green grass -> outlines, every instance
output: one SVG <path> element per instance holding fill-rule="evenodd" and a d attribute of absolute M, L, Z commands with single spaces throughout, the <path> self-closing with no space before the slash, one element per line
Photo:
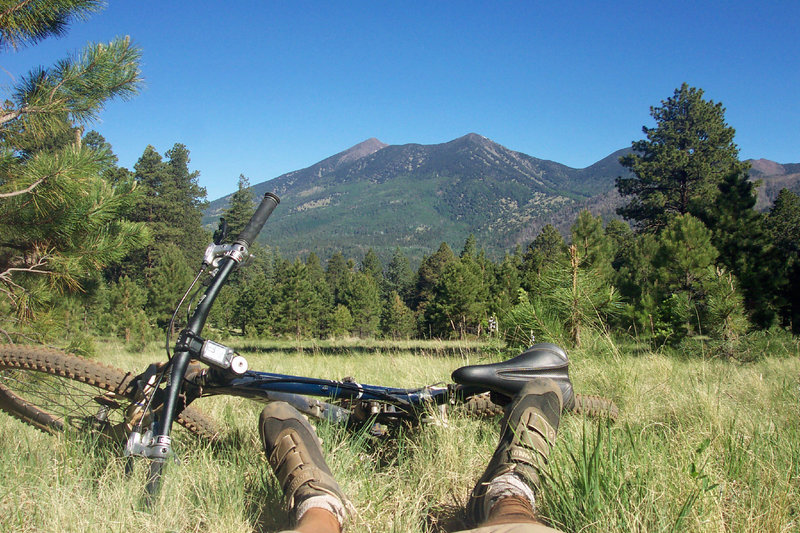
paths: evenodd
<path fill-rule="evenodd" d="M 613 397 L 622 412 L 616 423 L 565 415 L 540 500 L 541 514 L 566 531 L 597 532 L 636 531 L 769 532 L 800 531 L 800 358 L 796 341 L 775 338 L 758 341 L 767 353 L 746 364 L 708 358 L 659 353 L 591 338 L 585 349 L 571 353 L 571 372 L 577 391 Z M 232 398 L 207 398 L 195 404 L 227 427 L 220 446 L 183 446 L 177 451 L 182 464 L 170 466 L 158 507 L 149 512 L 140 507 L 144 465 L 137 462 L 131 475 L 113 450 L 97 448 L 70 435 L 51 437 L 0 414 L 0 531 L 129 531 L 133 529 L 160 531 L 279 531 L 288 525 L 281 504 L 281 494 L 260 449 L 256 428 L 259 404 Z M 445 421 L 403 431 L 392 439 L 380 440 L 317 424 L 332 471 L 358 510 L 349 531 L 392 532 L 439 531 L 461 525 L 465 500 L 493 451 L 498 434 L 495 420 L 472 420 L 455 413 Z M 231 344 L 241 343 L 252 368 L 303 375 L 338 378 L 353 376 L 359 381 L 399 386 L 416 386 L 447 380 L 451 371 L 460 365 L 485 361 L 495 348 L 464 343 L 395 343 L 346 341 L 337 343 L 272 343 L 234 339 Z M 143 362 L 164 358 L 157 346 L 144 355 L 129 354 L 114 343 L 98 341 L 98 358 L 125 369 L 143 368 Z"/>

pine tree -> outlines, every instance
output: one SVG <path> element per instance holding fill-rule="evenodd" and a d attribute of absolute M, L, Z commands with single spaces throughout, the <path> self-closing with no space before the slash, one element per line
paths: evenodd
<path fill-rule="evenodd" d="M 276 297 L 274 307 L 274 318 L 279 333 L 289 334 L 298 339 L 318 333 L 314 328 L 319 322 L 319 314 L 321 310 L 321 303 L 310 281 L 306 265 L 298 258 L 277 278 L 281 280 L 276 290 Z"/>
<path fill-rule="evenodd" d="M 320 308 L 318 316 L 318 323 L 315 328 L 316 332 L 321 333 L 326 331 L 330 322 L 333 304 L 333 295 L 327 283 L 324 270 L 318 257 L 315 253 L 311 252 L 305 262 L 308 272 L 308 276 L 311 283 L 312 287 L 318 298 L 320 303 Z"/>
<path fill-rule="evenodd" d="M 407 339 L 413 336 L 416 329 L 416 324 L 413 313 L 395 290 L 389 293 L 381 319 L 381 329 L 384 335 L 394 340 L 403 339 Z"/>
<path fill-rule="evenodd" d="M 618 213 L 627 219 L 634 221 L 639 229 L 656 232 L 664 228 L 672 216 L 690 213 L 701 218 L 704 211 L 713 204 L 719 190 L 718 185 L 728 174 L 745 174 L 749 165 L 738 160 L 738 147 L 733 142 L 735 130 L 725 123 L 722 104 L 703 99 L 703 91 L 684 84 L 659 107 L 651 107 L 650 113 L 657 123 L 655 128 L 642 127 L 647 139 L 632 142 L 633 153 L 620 158 L 621 164 L 633 171 L 634 177 L 617 179 L 617 189 L 623 197 L 630 197 L 629 204 L 618 209 Z"/>
<path fill-rule="evenodd" d="M 174 227 L 179 229 L 175 242 L 186 254 L 190 260 L 197 261 L 208 243 L 202 224 L 202 211 L 207 205 L 205 188 L 198 185 L 199 171 L 189 171 L 189 151 L 186 146 L 177 142 L 172 148 L 165 153 L 168 181 L 160 193 L 171 203 L 171 207 L 167 213 L 167 219 Z"/>
<path fill-rule="evenodd" d="M 119 337 L 123 338 L 127 346 L 133 351 L 141 351 L 152 338 L 151 325 L 143 308 L 147 299 L 147 292 L 137 283 L 126 276 L 122 276 L 119 280 L 110 285 L 107 295 L 111 330 L 116 332 Z"/>
<path fill-rule="evenodd" d="M 344 296 L 344 303 L 351 312 L 353 320 L 353 333 L 363 338 L 372 337 L 378 332 L 382 310 L 382 305 L 378 284 L 372 276 L 363 272 L 356 272 Z"/>
<path fill-rule="evenodd" d="M 439 336 L 456 336 L 463 339 L 467 334 L 480 334 L 481 321 L 486 319 L 488 292 L 478 269 L 462 258 L 448 263 L 437 282 L 434 288 L 433 298 L 429 301 L 425 309 L 425 321 L 433 334 Z"/>
<path fill-rule="evenodd" d="M 393 291 L 397 293 L 407 304 L 411 301 L 411 294 L 414 281 L 414 275 L 408 258 L 398 247 L 395 251 L 390 262 L 387 266 L 386 270 L 384 288 L 384 293 L 389 295 Z"/>
<path fill-rule="evenodd" d="M 379 258 L 372 248 L 369 248 L 361 264 L 361 271 L 368 274 L 381 286 L 383 285 L 383 267 Z"/>
<path fill-rule="evenodd" d="M 765 226 L 765 216 L 754 209 L 756 202 L 756 185 L 743 174 L 731 173 L 719 185 L 719 194 L 714 205 L 704 213 L 703 221 L 712 231 L 712 243 L 719 252 L 718 264 L 737 277 L 736 286 L 748 309 L 755 324 L 761 327 L 769 327 L 775 319 L 775 308 L 782 276 L 776 275 L 784 262 L 783 257 L 775 253 L 775 248 Z"/>
<path fill-rule="evenodd" d="M 780 277 L 778 297 L 776 304 L 783 325 L 792 329 L 793 333 L 800 333 L 800 196 L 784 188 L 779 193 L 767 218 L 767 228 L 775 247 L 776 255 L 782 259 L 781 265 L 773 274 Z"/>
<path fill-rule="evenodd" d="M 228 240 L 232 242 L 241 232 L 249 221 L 255 211 L 256 206 L 252 189 L 248 178 L 241 174 L 239 175 L 237 191 L 231 196 L 229 206 L 222 215 L 227 223 L 229 236 Z"/>
<path fill-rule="evenodd" d="M 62 60 L 55 67 L 35 69 L 12 87 L 0 112 L 0 293 L 8 315 L 30 322 L 36 311 L 47 310 L 53 295 L 66 291 L 81 290 L 81 278 L 123 258 L 128 251 L 147 242 L 146 229 L 123 218 L 122 213 L 135 194 L 129 180 L 112 185 L 100 176 L 111 160 L 108 152 L 81 143 L 80 133 L 84 125 L 96 119 L 106 102 L 115 98 L 129 98 L 135 94 L 140 83 L 139 52 L 126 37 L 107 44 L 89 44 L 79 55 Z M 0 12 L 0 47 L 14 49 L 63 32 L 71 18 L 83 16 L 97 7 L 97 2 L 55 1 L 49 2 L 18 2 L 10 4 Z"/>
<path fill-rule="evenodd" d="M 518 303 L 519 290 L 521 286 L 521 278 L 519 272 L 521 264 L 521 256 L 517 254 L 512 255 L 506 254 L 503 260 L 495 270 L 490 291 L 492 302 L 489 312 L 496 315 L 505 315 L 512 307 Z"/>
<path fill-rule="evenodd" d="M 341 252 L 336 252 L 331 256 L 326 265 L 325 276 L 328 286 L 332 293 L 334 304 L 345 303 L 345 295 L 349 288 L 351 281 L 352 273 L 347 262 Z"/>
<path fill-rule="evenodd" d="M 413 297 L 415 314 L 417 315 L 419 331 L 426 335 L 431 334 L 431 329 L 430 325 L 425 323 L 426 308 L 428 304 L 435 296 L 435 288 L 444 272 L 448 264 L 456 260 L 455 256 L 447 243 L 443 242 L 435 253 L 430 256 L 423 258 L 417 273 L 415 287 Z"/>
<path fill-rule="evenodd" d="M 541 325 L 547 324 L 545 330 L 549 335 L 558 334 L 558 329 L 547 323 L 555 320 L 563 329 L 564 341 L 576 347 L 581 347 L 587 329 L 606 330 L 610 319 L 618 313 L 620 308 L 619 292 L 602 277 L 600 270 L 600 265 L 592 263 L 582 256 L 579 247 L 573 244 L 568 247 L 566 261 L 559 261 L 543 275 L 538 293 L 530 295 L 531 312 L 537 315 L 535 320 L 528 319 L 527 322 L 537 322 Z"/>
<path fill-rule="evenodd" d="M 610 277 L 612 268 L 611 264 L 612 258 L 612 244 L 604 232 L 601 216 L 595 217 L 587 210 L 582 210 L 571 229 L 572 239 L 572 244 L 577 247 L 577 253 L 582 259 L 584 268 L 592 268 L 606 280 Z"/>
<path fill-rule="evenodd" d="M 655 263 L 655 258 L 658 252 L 659 245 L 655 235 L 647 233 L 641 233 L 632 236 L 620 249 L 615 260 L 617 273 L 614 277 L 614 285 L 618 287 L 622 298 L 628 302 L 624 314 L 627 319 L 627 325 L 632 327 L 634 332 L 655 334 L 657 310 L 659 299 L 657 291 L 658 285 Z"/>
<path fill-rule="evenodd" d="M 527 292 L 534 294 L 539 291 L 541 280 L 547 269 L 552 267 L 560 261 L 566 261 L 567 247 L 562 236 L 552 225 L 547 224 L 529 245 L 523 257 L 521 266 L 522 286 Z"/>
<path fill-rule="evenodd" d="M 166 153 L 167 158 L 166 162 L 153 147 L 148 145 L 134 167 L 134 176 L 142 193 L 140 201 L 131 215 L 133 220 L 146 223 L 153 235 L 155 242 L 174 244 L 180 249 L 186 260 L 193 264 L 199 264 L 203 250 L 208 242 L 206 231 L 202 226 L 202 209 L 205 205 L 205 189 L 197 185 L 198 173 L 188 171 L 189 153 L 184 145 L 177 143 Z M 143 272 L 149 284 L 156 258 L 154 249 L 147 249 L 133 255 L 130 259 L 132 272 Z"/>
<path fill-rule="evenodd" d="M 181 297 L 192 281 L 193 273 L 191 268 L 182 252 L 176 245 L 170 243 L 158 244 L 153 247 L 156 259 L 152 270 L 151 281 L 148 287 L 148 295 L 146 309 L 149 316 L 154 318 L 157 324 L 162 328 L 167 326 Z"/>
<path fill-rule="evenodd" d="M 461 252 L 460 257 L 463 258 L 466 256 L 469 257 L 475 257 L 477 254 L 477 241 L 474 234 L 470 234 L 466 240 Z"/>
<path fill-rule="evenodd" d="M 674 217 L 659 236 L 659 248 L 654 261 L 662 292 L 660 307 L 662 318 L 670 329 L 663 334 L 669 337 L 675 342 L 688 335 L 702 332 L 704 327 L 705 286 L 713 272 L 713 266 L 719 252 L 713 247 L 711 233 L 701 221 L 689 214 Z"/>
<path fill-rule="evenodd" d="M 348 308 L 342 304 L 337 304 L 331 313 L 328 329 L 328 334 L 335 338 L 349 335 L 353 328 L 353 318 Z"/>

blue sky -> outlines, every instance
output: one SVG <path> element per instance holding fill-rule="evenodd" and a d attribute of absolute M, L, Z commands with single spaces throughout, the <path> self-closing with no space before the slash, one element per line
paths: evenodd
<path fill-rule="evenodd" d="M 65 38 L 51 39 L 25 50 L 0 54 L 0 84 L 4 89 L 33 66 L 47 65 L 87 44 L 128 34 L 142 50 L 145 87 L 133 101 L 111 103 L 92 127 L 107 137 L 123 165 L 131 168 L 149 143 L 162 154 L 178 141 L 191 150 L 191 169 L 198 171 L 211 200 L 233 191 L 242 172 L 255 183 L 310 165 L 372 136 L 390 144 L 445 142 L 474 131 L 514 150 L 581 169 L 642 137 L 641 126 L 652 125 L 648 109 L 671 95 L 682 82 L 704 89 L 707 98 L 724 103 L 727 122 L 736 129 L 742 158 L 765 158 L 784 163 L 800 161 L 800 1 L 765 2 L 575 2 L 435 1 L 421 2 L 191 1 L 111 1 L 105 10 L 73 25 Z"/>

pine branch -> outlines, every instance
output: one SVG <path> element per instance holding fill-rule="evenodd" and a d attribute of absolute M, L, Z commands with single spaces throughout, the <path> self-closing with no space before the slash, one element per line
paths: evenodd
<path fill-rule="evenodd" d="M 47 176 L 38 180 L 32 184 L 28 187 L 24 189 L 8 193 L 0 193 L 0 198 L 8 198 L 19 195 L 29 193 L 39 185 L 44 182 L 49 178 Z"/>
<path fill-rule="evenodd" d="M 36 138 L 52 135 L 58 128 L 62 128 L 66 119 L 83 124 L 95 120 L 107 101 L 116 98 L 129 99 L 137 93 L 142 81 L 139 68 L 140 50 L 132 45 L 129 38 L 125 37 L 106 44 L 89 44 L 79 56 L 62 60 L 52 69 L 36 69 L 22 79 L 13 96 L 14 107 L 5 107 L 0 113 L 0 126 L 8 137 L 7 144 L 15 135 L 26 133 Z"/>
<path fill-rule="evenodd" d="M 99 0 L 27 0 L 15 1 L 3 0 L 0 5 L 0 49 L 18 49 L 26 45 L 34 44 L 50 36 L 60 36 L 64 34 L 71 19 L 86 18 L 90 12 L 100 11 L 104 4 Z"/>

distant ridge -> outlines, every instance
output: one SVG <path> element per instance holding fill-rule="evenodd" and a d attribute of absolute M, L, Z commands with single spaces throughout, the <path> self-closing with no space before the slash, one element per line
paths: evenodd
<path fill-rule="evenodd" d="M 751 164 L 750 179 L 760 181 L 761 185 L 758 190 L 756 208 L 762 210 L 768 209 L 782 188 L 786 188 L 797 194 L 800 194 L 800 163 L 789 163 L 781 164 L 767 159 L 747 160 Z"/>
<path fill-rule="evenodd" d="M 519 245 L 526 246 L 546 224 L 551 223 L 566 235 L 579 210 L 586 208 L 609 219 L 616 216 L 615 211 L 622 202 L 614 187 L 616 177 L 629 174 L 619 163 L 619 157 L 630 152 L 630 148 L 619 150 L 583 169 L 578 169 L 511 150 L 479 134 L 470 133 L 445 143 L 426 145 L 418 144 L 388 145 L 373 137 L 308 167 L 253 185 L 256 198 L 271 190 L 281 196 L 281 203 L 261 236 L 265 243 L 278 247 L 285 256 L 303 255 L 313 252 L 325 259 L 338 250 L 351 258 L 360 258 L 371 247 L 386 261 L 398 247 L 416 262 L 445 242 L 458 250 L 470 234 L 474 234 L 479 245 L 495 258 Z M 800 171 L 800 165 L 775 163 L 759 159 L 752 163 L 751 177 L 769 181 L 763 202 L 768 202 L 775 184 L 800 183 L 791 173 Z M 228 203 L 229 195 L 210 202 L 204 221 L 211 228 Z M 783 172 L 779 177 L 763 175 L 774 171 Z"/>

